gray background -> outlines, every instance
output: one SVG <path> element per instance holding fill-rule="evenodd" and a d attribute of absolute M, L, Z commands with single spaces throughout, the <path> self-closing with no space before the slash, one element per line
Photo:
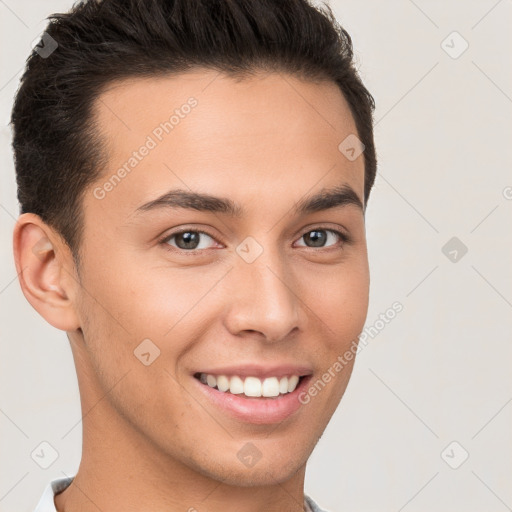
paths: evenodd
<path fill-rule="evenodd" d="M 512 206 L 512 68 L 510 64 L 512 5 L 510 0 L 451 1 L 403 0 L 331 0 L 330 5 L 353 39 L 362 76 L 376 100 L 376 139 L 380 167 L 366 216 L 371 270 L 371 302 L 366 325 L 378 331 L 359 354 L 348 390 L 309 462 L 304 490 L 329 511 L 512 511 L 512 350 L 511 346 L 512 270 L 511 216 Z M 72 1 L 0 0 L 0 159 L 0 264 L 0 392 L 0 511 L 32 511 L 49 479 L 76 473 L 82 449 L 79 398 L 72 356 L 65 334 L 45 323 L 22 296 L 13 263 L 11 237 L 18 211 L 8 123 L 13 96 L 33 39 L 43 30 L 47 14 L 68 10 Z M 59 458 L 46 470 L 36 465 L 30 454 L 45 440 L 59 452 Z M 405 309 L 383 328 L 376 321 L 398 300 Z M 452 236 L 457 239 L 443 251 Z M 465 40 L 470 45 L 461 55 Z"/>

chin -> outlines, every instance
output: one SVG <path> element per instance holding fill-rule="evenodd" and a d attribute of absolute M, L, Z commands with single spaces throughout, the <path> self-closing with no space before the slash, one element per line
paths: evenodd
<path fill-rule="evenodd" d="M 219 478 L 224 484 L 240 487 L 255 487 L 276 485 L 285 483 L 293 477 L 297 472 L 298 468 L 292 471 L 289 467 L 276 469 L 273 465 L 263 465 L 260 460 L 261 468 L 232 468 L 232 472 L 227 472 Z"/>
<path fill-rule="evenodd" d="M 205 476 L 214 480 L 220 481 L 225 485 L 237 487 L 253 487 L 277 485 L 288 481 L 307 463 L 307 457 L 302 461 L 292 459 L 284 457 L 279 461 L 269 453 L 267 457 L 263 456 L 252 466 L 247 466 L 238 460 L 235 453 L 235 460 L 226 461 L 219 458 L 217 463 L 212 466 L 212 460 L 209 459 L 195 469 Z"/>

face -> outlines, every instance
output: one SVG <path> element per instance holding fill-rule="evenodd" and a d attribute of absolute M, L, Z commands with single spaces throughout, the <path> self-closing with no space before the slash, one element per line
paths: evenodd
<path fill-rule="evenodd" d="M 84 402 L 92 405 L 105 395 L 105 423 L 142 445 L 156 447 L 162 463 L 173 460 L 203 475 L 235 485 L 257 485 L 286 480 L 304 466 L 345 391 L 354 360 L 345 361 L 341 370 L 335 363 L 352 346 L 363 327 L 367 312 L 369 280 L 363 208 L 364 158 L 347 159 L 337 146 L 356 130 L 348 105 L 335 84 L 303 82 L 289 75 L 269 74 L 238 81 L 212 71 L 195 71 L 176 77 L 127 80 L 111 85 L 96 102 L 97 125 L 108 144 L 109 164 L 83 198 L 85 221 L 81 249 L 80 285 L 76 287 L 74 305 L 81 329 L 70 333 Z M 301 378 L 294 393 L 258 398 L 236 392 L 236 376 L 262 378 L 242 380 L 242 390 L 256 394 L 259 382 L 271 394 L 286 391 L 295 374 Z M 210 374 L 209 383 L 219 387 L 235 386 L 224 392 L 198 380 L 199 373 Z M 310 202 L 320 192 L 332 200 Z"/>

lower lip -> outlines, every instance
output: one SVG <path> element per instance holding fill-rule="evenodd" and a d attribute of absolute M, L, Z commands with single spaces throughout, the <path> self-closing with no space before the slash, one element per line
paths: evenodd
<path fill-rule="evenodd" d="M 299 396 L 306 387 L 312 375 L 301 378 L 296 389 L 292 392 L 272 398 L 264 397 L 246 397 L 242 394 L 234 394 L 227 392 L 222 392 L 203 383 L 195 377 L 192 377 L 199 387 L 201 392 L 204 393 L 211 402 L 229 415 L 241 421 L 256 424 L 269 424 L 281 422 L 297 412 L 303 404 L 299 400 Z"/>

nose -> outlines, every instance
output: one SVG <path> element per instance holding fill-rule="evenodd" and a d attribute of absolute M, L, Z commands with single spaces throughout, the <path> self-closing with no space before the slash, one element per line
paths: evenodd
<path fill-rule="evenodd" d="M 271 251 L 267 249 L 254 261 L 249 264 L 241 258 L 236 259 L 235 266 L 229 274 L 230 309 L 225 320 L 227 329 L 234 335 L 239 336 L 246 332 L 258 332 L 269 342 L 276 342 L 287 338 L 299 325 L 299 311 L 302 303 L 297 294 L 294 275 L 292 269 L 286 265 L 278 251 Z"/>

